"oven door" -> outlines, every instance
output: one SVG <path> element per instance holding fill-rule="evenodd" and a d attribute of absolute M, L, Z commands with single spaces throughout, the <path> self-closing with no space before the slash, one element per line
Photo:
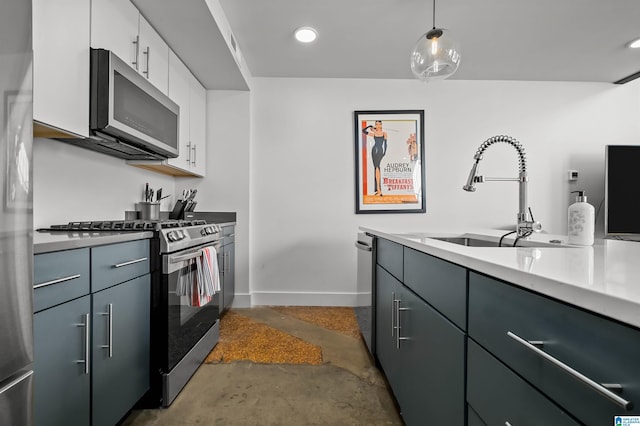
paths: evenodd
<path fill-rule="evenodd" d="M 219 318 L 220 292 L 216 292 L 210 297 L 200 295 L 199 285 L 198 268 L 197 259 L 201 258 L 203 248 L 212 247 L 219 251 L 221 246 L 218 241 L 207 245 L 170 254 L 163 255 L 162 288 L 164 292 L 163 296 L 167 331 L 167 354 L 166 363 L 162 367 L 165 372 L 171 371 L 178 362 L 188 353 Z M 218 283 L 221 275 L 217 273 Z"/>

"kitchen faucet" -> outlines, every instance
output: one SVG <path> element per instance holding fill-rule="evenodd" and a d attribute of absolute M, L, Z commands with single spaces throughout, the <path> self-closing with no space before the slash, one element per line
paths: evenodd
<path fill-rule="evenodd" d="M 518 238 L 528 237 L 532 232 L 540 232 L 542 228 L 540 222 L 534 221 L 531 213 L 531 209 L 527 206 L 527 188 L 528 178 L 526 170 L 526 158 L 524 149 L 520 143 L 515 138 L 503 135 L 491 137 L 481 144 L 474 156 L 475 161 L 469 174 L 467 182 L 463 187 L 464 191 L 475 192 L 475 183 L 481 183 L 487 181 L 519 181 L 519 205 L 517 219 L 516 233 Z M 488 147 L 499 142 L 503 142 L 508 144 L 515 148 L 518 154 L 519 174 L 518 178 L 493 178 L 476 175 L 478 165 Z M 531 220 L 528 220 L 527 209 L 529 213 Z"/>

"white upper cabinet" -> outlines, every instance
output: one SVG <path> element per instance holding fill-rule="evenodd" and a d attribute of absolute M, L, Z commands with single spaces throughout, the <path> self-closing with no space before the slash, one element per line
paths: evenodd
<path fill-rule="evenodd" d="M 190 85 L 190 106 L 189 110 L 190 124 L 190 140 L 192 153 L 191 156 L 191 169 L 196 175 L 204 176 L 206 172 L 205 167 L 206 161 L 206 90 L 195 77 L 191 74 Z"/>
<path fill-rule="evenodd" d="M 198 81 L 173 51 L 169 51 L 169 97 L 180 106 L 179 137 L 179 157 L 168 160 L 168 165 L 174 168 L 175 176 L 205 176 L 206 144 L 205 124 L 206 116 L 206 90 Z"/>
<path fill-rule="evenodd" d="M 33 0 L 33 49 L 34 53 L 33 66 L 33 101 L 34 135 L 44 137 L 87 137 L 89 129 L 89 74 L 90 0 L 65 0 L 61 1 Z"/>
<path fill-rule="evenodd" d="M 168 46 L 129 0 L 91 0 L 92 7 L 91 14 L 91 47 L 110 50 L 148 79 L 160 90 L 167 94 L 168 68 Z"/>
<path fill-rule="evenodd" d="M 137 53 L 139 49 L 136 45 L 138 38 L 139 13 L 136 7 L 128 0 L 91 0 L 92 5 L 91 18 L 91 47 L 110 50 L 125 62 L 137 69 Z"/>
<path fill-rule="evenodd" d="M 164 94 L 168 94 L 168 69 L 169 47 L 144 17 L 140 14 L 139 19 L 139 43 L 140 49 L 139 56 L 140 60 L 139 71 L 156 87 L 161 90 Z"/>
<path fill-rule="evenodd" d="M 189 128 L 190 124 L 189 117 L 189 108 L 190 102 L 189 98 L 190 72 L 181 60 L 171 51 L 169 54 L 169 87 L 168 93 L 170 98 L 180 107 L 179 126 L 179 157 L 169 159 L 168 163 L 172 166 L 188 171 L 191 164 L 191 149 L 189 140 L 190 134 Z"/>

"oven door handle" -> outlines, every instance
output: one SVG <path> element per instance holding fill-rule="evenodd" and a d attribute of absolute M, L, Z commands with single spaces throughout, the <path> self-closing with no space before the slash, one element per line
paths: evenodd
<path fill-rule="evenodd" d="M 190 260 L 202 256 L 203 252 L 202 248 L 185 254 L 179 255 L 175 254 L 168 256 L 169 263 L 178 263 Z M 215 247 L 216 251 L 220 251 L 221 245 L 217 240 L 215 243 L 207 246 L 208 247 Z"/>
<path fill-rule="evenodd" d="M 178 263 L 189 260 L 197 258 L 201 256 L 202 256 L 203 250 L 198 250 L 189 254 L 177 256 L 173 256 L 169 258 L 170 263 Z"/>

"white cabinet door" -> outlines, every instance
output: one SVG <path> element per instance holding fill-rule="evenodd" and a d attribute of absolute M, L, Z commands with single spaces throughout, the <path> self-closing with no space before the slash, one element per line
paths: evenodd
<path fill-rule="evenodd" d="M 139 19 L 139 46 L 140 44 L 139 59 L 140 63 L 139 70 L 151 83 L 165 94 L 168 94 L 168 63 L 169 47 L 165 42 L 144 17 L 140 14 Z"/>
<path fill-rule="evenodd" d="M 190 132 L 191 154 L 191 170 L 196 174 L 204 177 L 206 172 L 206 90 L 195 77 L 191 74 L 190 95 Z"/>
<path fill-rule="evenodd" d="M 167 160 L 173 166 L 185 170 L 189 170 L 191 161 L 191 152 L 189 140 L 190 136 L 189 125 L 190 127 L 189 110 L 189 97 L 191 73 L 181 60 L 171 50 L 169 53 L 169 79 L 168 96 L 180 107 L 179 128 L 179 157 Z"/>
<path fill-rule="evenodd" d="M 89 74 L 90 0 L 65 0 L 53 2 L 49 0 L 33 0 L 33 49 L 34 53 L 33 86 L 33 119 L 48 126 L 81 136 L 88 136 L 89 124 Z"/>
<path fill-rule="evenodd" d="M 136 7 L 128 0 L 91 0 L 91 47 L 110 50 L 116 54 L 122 60 L 138 70 L 140 69 L 136 55 L 140 46 L 136 44 L 138 35 L 139 13 Z"/>

